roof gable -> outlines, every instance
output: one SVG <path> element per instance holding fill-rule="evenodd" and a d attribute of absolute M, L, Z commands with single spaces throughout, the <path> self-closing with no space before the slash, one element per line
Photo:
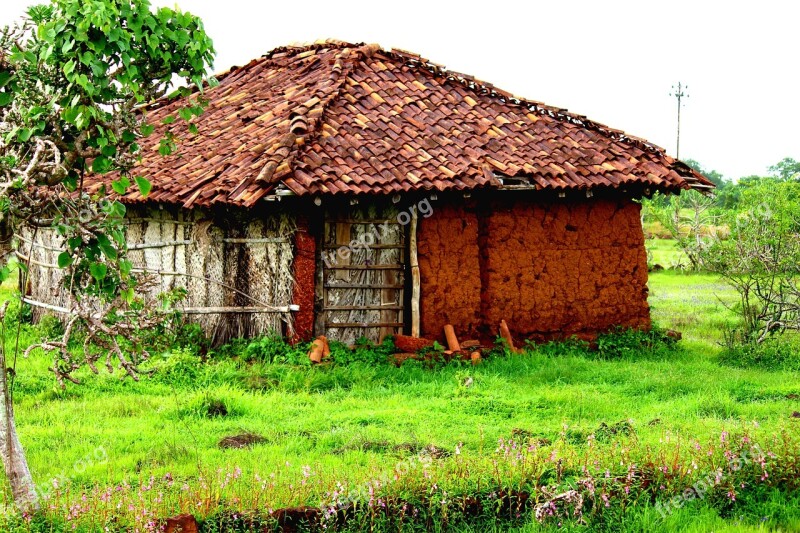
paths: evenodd
<path fill-rule="evenodd" d="M 154 185 L 149 200 L 190 206 L 219 204 L 254 205 L 281 185 L 296 194 L 383 194 L 420 189 L 442 191 L 502 186 L 503 178 L 522 178 L 536 189 L 582 189 L 636 185 L 668 191 L 691 188 L 710 189 L 714 185 L 655 145 L 559 109 L 518 98 L 468 76 L 456 74 L 407 52 L 382 50 L 375 45 L 323 42 L 308 46 L 278 48 L 261 58 L 221 75 L 219 86 L 208 91 L 210 105 L 196 122 L 200 134 L 182 140 L 177 153 L 162 159 L 158 154 L 157 134 L 143 144 L 143 159 L 136 171 L 147 175 Z M 153 124 L 171 112 L 178 103 L 172 101 L 150 111 Z M 178 135 L 183 126 L 169 125 L 173 132 Z M 140 200 L 136 192 L 127 196 L 128 201 Z"/>

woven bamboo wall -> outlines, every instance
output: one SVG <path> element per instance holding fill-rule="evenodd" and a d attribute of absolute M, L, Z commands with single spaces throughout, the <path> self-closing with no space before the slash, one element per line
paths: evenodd
<path fill-rule="evenodd" d="M 130 259 L 136 269 L 159 275 L 161 280 L 159 292 L 181 287 L 187 288 L 188 296 L 183 305 L 189 319 L 200 324 L 216 343 L 238 336 L 252 336 L 274 332 L 284 335 L 291 333 L 291 312 L 265 312 L 271 308 L 284 308 L 292 304 L 293 285 L 292 272 L 295 219 L 287 213 L 261 213 L 254 211 L 234 210 L 218 211 L 181 209 L 173 206 L 133 207 L 128 210 L 127 233 Z M 18 237 L 18 255 L 32 257 L 27 294 L 29 299 L 57 307 L 67 307 L 68 303 L 63 286 L 63 272 L 55 266 L 64 243 L 54 230 L 41 229 L 35 232 L 26 229 Z M 215 312 L 209 308 L 230 310 L 247 306 L 251 312 Z M 35 314 L 41 314 L 42 308 L 35 308 Z"/>

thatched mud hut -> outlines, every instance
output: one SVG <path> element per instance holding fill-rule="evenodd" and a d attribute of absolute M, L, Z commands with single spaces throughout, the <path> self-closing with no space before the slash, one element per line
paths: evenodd
<path fill-rule="evenodd" d="M 162 277 L 162 287 L 186 286 L 190 295 L 185 307 L 218 341 L 236 335 L 254 335 L 272 330 L 306 339 L 318 333 L 346 341 L 400 332 L 439 338 L 444 324 L 453 324 L 459 336 L 493 338 L 499 321 L 505 318 L 517 338 L 546 338 L 594 334 L 614 326 L 649 327 L 646 259 L 638 199 L 651 193 L 712 188 L 707 180 L 654 145 L 566 111 L 516 97 L 466 75 L 456 74 L 413 54 L 369 45 L 326 42 L 309 46 L 281 48 L 218 77 L 221 85 L 207 92 L 211 105 L 196 122 L 200 134 L 182 139 L 177 155 L 161 158 L 153 135 L 138 170 L 152 181 L 153 189 L 147 200 L 133 192 L 122 199 L 130 208 L 128 236 L 135 264 Z M 33 246 L 30 300 L 41 307 L 59 307 L 58 272 L 52 268 L 59 246 L 48 234 L 39 233 Z M 154 125 L 178 104 L 165 102 L 150 111 Z"/>

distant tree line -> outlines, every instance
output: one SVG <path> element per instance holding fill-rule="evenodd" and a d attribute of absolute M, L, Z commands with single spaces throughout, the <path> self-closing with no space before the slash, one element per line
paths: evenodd
<path fill-rule="evenodd" d="M 687 257 L 691 269 L 716 273 L 737 291 L 740 299 L 735 308 L 741 320 L 740 325 L 729 332 L 726 340 L 730 348 L 736 345 L 757 345 L 785 332 L 800 332 L 800 162 L 788 157 L 769 168 L 769 175 L 744 177 L 735 182 L 724 179 L 718 172 L 705 170 L 698 162 L 689 159 L 685 162 L 714 182 L 717 187 L 714 193 L 705 195 L 694 190 L 684 191 L 679 195 L 658 195 L 643 201 L 643 221 L 665 228 Z"/>

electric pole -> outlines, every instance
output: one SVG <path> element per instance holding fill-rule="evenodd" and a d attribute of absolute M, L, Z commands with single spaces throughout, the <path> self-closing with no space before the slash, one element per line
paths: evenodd
<path fill-rule="evenodd" d="M 681 82 L 678 82 L 677 87 L 673 84 L 670 96 L 676 97 L 677 101 L 677 127 L 676 150 L 676 159 L 679 159 L 680 139 L 680 118 L 682 102 L 683 97 L 688 98 L 689 96 L 688 92 L 683 92 L 688 90 L 688 85 L 683 86 Z"/>

